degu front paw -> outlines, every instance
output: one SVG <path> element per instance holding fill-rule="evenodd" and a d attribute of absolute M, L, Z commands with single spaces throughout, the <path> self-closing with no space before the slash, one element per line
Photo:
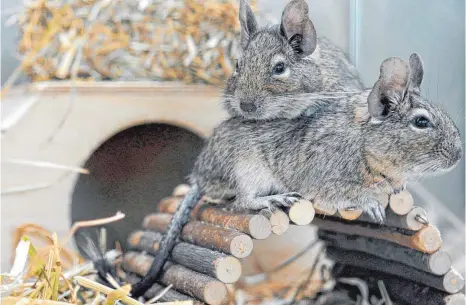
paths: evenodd
<path fill-rule="evenodd" d="M 272 209 L 273 209 L 273 207 L 277 208 L 284 207 L 290 207 L 301 199 L 303 198 L 299 193 L 291 192 L 287 193 L 280 194 L 267 196 L 267 198 L 270 204 Z"/>

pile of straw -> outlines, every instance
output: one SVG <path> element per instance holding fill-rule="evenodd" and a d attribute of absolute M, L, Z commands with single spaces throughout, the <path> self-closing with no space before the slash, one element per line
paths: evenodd
<path fill-rule="evenodd" d="M 41 81 L 53 79 L 83 78 L 93 80 L 175 80 L 190 83 L 205 83 L 215 85 L 222 85 L 225 79 L 231 74 L 238 51 L 237 41 L 239 33 L 238 10 L 238 2 L 232 0 L 48 0 L 27 0 L 24 9 L 15 19 L 21 30 L 18 50 L 23 60 L 21 68 L 33 81 Z"/>

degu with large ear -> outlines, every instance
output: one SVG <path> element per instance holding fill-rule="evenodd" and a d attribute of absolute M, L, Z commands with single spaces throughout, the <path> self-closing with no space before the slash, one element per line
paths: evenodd
<path fill-rule="evenodd" d="M 375 84 L 368 98 L 368 106 L 371 117 L 376 121 L 382 121 L 397 107 L 401 107 L 404 100 L 409 92 L 411 91 L 419 95 L 422 81 L 424 73 L 422 60 L 417 53 L 410 54 L 409 63 L 397 57 L 392 57 L 384 60 L 380 68 L 380 75 L 378 80 Z"/>
<path fill-rule="evenodd" d="M 398 106 L 404 98 L 407 91 L 410 77 L 410 69 L 408 63 L 397 57 L 392 57 L 383 61 L 380 68 L 380 75 L 371 92 L 368 97 L 368 110 L 373 120 L 378 121 L 384 120 L 394 108 Z"/>
<path fill-rule="evenodd" d="M 240 40 L 241 46 L 244 50 L 246 48 L 250 38 L 253 34 L 257 32 L 258 28 L 258 24 L 254 14 L 251 8 L 247 2 L 247 0 L 240 0 L 239 17 L 240 24 L 241 28 L 240 33 Z"/>
<path fill-rule="evenodd" d="M 311 54 L 315 51 L 317 44 L 317 35 L 313 24 L 309 18 L 309 9 L 307 3 L 303 0 L 293 0 L 287 4 L 282 14 L 281 21 L 280 30 L 282 34 L 288 41 L 295 51 L 299 56 L 305 57 Z"/>

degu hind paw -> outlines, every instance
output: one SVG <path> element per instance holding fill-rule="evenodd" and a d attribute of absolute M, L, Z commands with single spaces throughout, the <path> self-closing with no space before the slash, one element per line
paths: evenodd
<path fill-rule="evenodd" d="M 386 216 L 385 214 L 385 210 L 382 204 L 381 204 L 377 202 L 373 202 L 375 203 L 369 205 L 365 207 L 364 211 L 375 223 L 379 224 L 383 224 L 385 221 Z"/>

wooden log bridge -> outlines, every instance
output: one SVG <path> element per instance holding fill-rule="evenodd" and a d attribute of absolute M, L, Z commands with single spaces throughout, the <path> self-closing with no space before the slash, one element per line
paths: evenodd
<path fill-rule="evenodd" d="M 237 281 L 241 275 L 241 264 L 239 260 L 232 256 L 184 242 L 180 242 L 176 244 L 171 253 L 171 260 L 176 263 L 184 266 L 190 269 L 213 277 L 225 283 L 233 283 Z M 160 241 L 162 240 L 162 234 L 156 232 L 146 231 L 136 231 L 128 239 L 129 246 L 134 250 L 144 251 L 150 254 L 154 255 L 158 249 Z"/>
<path fill-rule="evenodd" d="M 171 284 L 172 288 L 160 301 L 192 300 L 197 305 L 204 303 L 214 305 L 224 304 L 229 300 L 225 284 L 235 283 L 240 278 L 242 270 L 240 259 L 249 256 L 253 248 L 253 239 L 267 239 L 271 234 L 280 235 L 285 234 L 291 225 L 307 225 L 311 223 L 317 226 L 319 238 L 327 245 L 327 256 L 337 262 L 335 276 L 359 277 L 372 286 L 378 277 L 388 285 L 387 290 L 403 304 L 420 304 L 412 301 L 419 297 L 427 299 L 423 304 L 445 304 L 451 305 L 464 304 L 464 296 L 460 292 L 464 287 L 464 279 L 453 268 L 449 253 L 441 250 L 442 240 L 439 230 L 429 223 L 426 210 L 415 206 L 411 195 L 406 191 L 390 196 L 381 196 L 378 200 L 385 207 L 387 216 L 384 225 L 376 224 L 358 208 L 339 210 L 321 204 L 302 200 L 285 211 L 234 211 L 226 204 L 214 204 L 210 198 L 203 198 L 192 211 L 191 219 L 183 229 L 159 280 L 143 296 L 149 300 Z M 143 222 L 143 230 L 134 232 L 128 239 L 129 251 L 123 258 L 123 268 L 129 272 L 130 282 L 135 283 L 148 271 L 161 240 L 173 215 L 190 188 L 186 185 L 177 186 L 172 195 L 162 200 L 157 207 L 157 212 L 146 216 Z"/>
<path fill-rule="evenodd" d="M 358 209 L 340 210 L 327 210 L 316 207 L 317 216 L 312 223 L 318 227 L 318 237 L 327 244 L 327 256 L 337 263 L 334 270 L 338 270 L 334 277 L 358 277 L 367 282 L 374 292 L 378 292 L 377 280 L 383 280 L 392 299 L 403 304 L 445 304 L 454 305 L 465 304 L 465 297 L 461 292 L 464 288 L 464 279 L 457 271 L 452 268 L 452 261 L 449 253 L 441 250 L 442 242 L 440 231 L 429 222 L 426 211 L 422 208 L 414 205 L 413 198 L 409 193 L 404 191 L 390 197 L 386 203 L 386 219 L 383 225 L 374 223 L 372 219 Z"/>

